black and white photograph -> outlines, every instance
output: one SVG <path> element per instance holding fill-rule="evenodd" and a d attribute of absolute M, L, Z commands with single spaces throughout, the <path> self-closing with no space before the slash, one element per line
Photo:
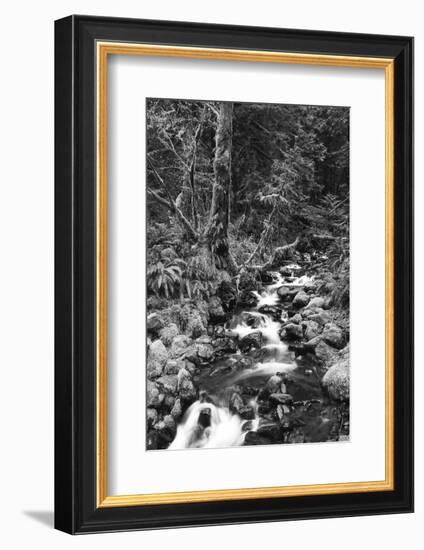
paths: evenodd
<path fill-rule="evenodd" d="M 147 336 L 146 449 L 222 448 L 236 446 L 349 441 L 349 107 L 340 107 L 147 98 L 146 102 L 147 232 Z"/>

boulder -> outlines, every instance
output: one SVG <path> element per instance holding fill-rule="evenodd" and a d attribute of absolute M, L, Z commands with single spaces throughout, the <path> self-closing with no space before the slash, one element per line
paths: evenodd
<path fill-rule="evenodd" d="M 197 394 L 196 390 L 191 379 L 185 378 L 180 383 L 178 390 L 179 396 L 184 400 L 186 404 L 190 404 L 196 400 Z"/>
<path fill-rule="evenodd" d="M 288 319 L 290 323 L 300 324 L 302 320 L 302 316 L 298 313 L 297 313 Z"/>
<path fill-rule="evenodd" d="M 328 366 L 335 362 L 338 356 L 337 350 L 333 347 L 329 345 L 320 338 L 319 341 L 315 347 L 315 354 L 320 363 L 326 366 Z"/>
<path fill-rule="evenodd" d="M 249 406 L 244 406 L 240 407 L 238 413 L 241 418 L 245 420 L 253 420 L 255 417 L 255 411 L 253 407 L 248 405 Z"/>
<path fill-rule="evenodd" d="M 226 315 L 222 306 L 220 298 L 217 296 L 212 296 L 209 300 L 208 310 L 209 316 L 209 323 L 214 324 L 224 323 L 226 319 Z"/>
<path fill-rule="evenodd" d="M 189 315 L 187 320 L 185 332 L 186 332 L 186 335 L 192 338 L 197 338 L 206 333 L 206 328 L 198 311 L 192 311 Z"/>
<path fill-rule="evenodd" d="M 240 274 L 238 283 L 238 287 L 239 291 L 247 290 L 248 291 L 256 290 L 257 288 L 257 283 L 255 277 L 252 273 L 253 272 L 246 271 L 242 271 Z"/>
<path fill-rule="evenodd" d="M 176 324 L 172 323 L 167 326 L 163 327 L 159 332 L 159 337 L 165 346 L 169 346 L 172 342 L 175 337 L 179 334 L 179 330 Z"/>
<path fill-rule="evenodd" d="M 311 321 L 316 321 L 319 325 L 323 326 L 329 322 L 331 321 L 331 317 L 327 312 L 322 309 L 317 309 L 317 310 L 310 312 L 310 313 L 308 317 Z"/>
<path fill-rule="evenodd" d="M 326 343 L 338 349 L 340 349 L 344 347 L 345 342 L 342 329 L 337 325 L 333 323 L 329 323 L 325 325 L 322 335 L 323 338 Z"/>
<path fill-rule="evenodd" d="M 301 326 L 297 324 L 293 323 L 288 323 L 284 328 L 281 334 L 281 337 L 284 338 L 284 337 L 290 340 L 297 340 L 302 338 L 303 336 L 303 331 Z"/>
<path fill-rule="evenodd" d="M 293 306 L 299 308 L 307 306 L 310 300 L 310 298 L 308 294 L 302 290 L 295 295 L 295 296 L 293 300 Z"/>
<path fill-rule="evenodd" d="M 163 370 L 168 358 L 168 354 L 167 350 L 161 340 L 158 339 L 151 343 L 148 353 L 147 362 L 147 377 L 151 379 L 161 376 Z"/>
<path fill-rule="evenodd" d="M 349 399 L 350 391 L 349 357 L 338 361 L 328 369 L 322 380 L 323 385 L 327 391 L 331 399 L 338 401 L 345 401 Z"/>
<path fill-rule="evenodd" d="M 182 415 L 182 406 L 181 401 L 178 397 L 175 401 L 173 406 L 170 412 L 171 416 L 175 419 L 173 420 L 178 420 Z"/>
<path fill-rule="evenodd" d="M 207 407 L 208 408 L 203 408 L 200 412 L 198 418 L 198 425 L 202 428 L 206 428 L 210 426 L 211 424 L 211 408 Z"/>
<path fill-rule="evenodd" d="M 197 352 L 199 358 L 203 361 L 209 361 L 212 359 L 214 351 L 213 348 L 214 347 L 210 344 L 202 344 L 198 343 L 200 344 L 196 344 Z"/>
<path fill-rule="evenodd" d="M 164 428 L 168 430 L 173 434 L 175 435 L 176 431 L 176 425 L 175 420 L 172 415 L 165 415 L 163 419 Z"/>
<path fill-rule="evenodd" d="M 147 379 L 146 398 L 146 403 L 147 407 L 157 408 L 160 407 L 164 399 L 164 394 L 160 392 L 159 387 L 153 382 Z"/>
<path fill-rule="evenodd" d="M 241 396 L 237 392 L 233 392 L 230 398 L 229 404 L 229 408 L 232 413 L 237 413 L 237 415 L 244 406 L 243 400 L 242 400 Z"/>
<path fill-rule="evenodd" d="M 311 340 L 319 335 L 321 331 L 321 327 L 320 326 L 317 322 L 310 320 L 306 321 L 303 321 L 302 326 L 303 324 L 304 337 L 307 341 Z"/>
<path fill-rule="evenodd" d="M 155 312 L 148 315 L 147 318 L 146 324 L 147 330 L 148 332 L 157 333 L 164 327 L 164 322 L 162 318 L 159 314 Z"/>
<path fill-rule="evenodd" d="M 323 308 L 325 302 L 324 298 L 320 297 L 315 297 L 311 299 L 307 306 L 308 309 L 315 308 Z"/>
<path fill-rule="evenodd" d="M 152 408 L 147 408 L 146 413 L 147 426 L 150 428 L 158 421 L 158 413 L 156 409 Z"/>
<path fill-rule="evenodd" d="M 172 341 L 169 353 L 171 358 L 179 358 L 184 354 L 191 343 L 191 338 L 185 335 L 177 335 Z"/>
<path fill-rule="evenodd" d="M 272 442 L 266 437 L 265 437 L 257 432 L 253 431 L 248 431 L 245 436 L 243 445 L 247 446 L 252 445 L 268 445 Z"/>
<path fill-rule="evenodd" d="M 164 368 L 163 373 L 166 375 L 171 375 L 178 374 L 179 370 L 185 366 L 185 361 L 181 359 L 168 359 L 168 360 Z"/>
<path fill-rule="evenodd" d="M 240 350 L 243 352 L 249 351 L 253 348 L 260 349 L 262 345 L 262 333 L 259 331 L 255 331 L 248 334 L 241 339 L 239 343 Z"/>
<path fill-rule="evenodd" d="M 266 438 L 270 443 L 275 443 L 282 442 L 283 436 L 281 426 L 277 424 L 264 424 L 258 428 L 257 433 L 260 437 Z"/>
<path fill-rule="evenodd" d="M 272 393 L 269 398 L 272 403 L 279 405 L 288 405 L 292 403 L 293 402 L 293 398 L 290 394 L 284 393 Z"/>
<path fill-rule="evenodd" d="M 285 286 L 281 286 L 277 291 L 277 293 L 281 300 L 284 302 L 290 301 L 292 299 L 298 294 L 298 289 Z"/>
<path fill-rule="evenodd" d="M 228 281 L 224 280 L 220 284 L 215 294 L 220 298 L 222 307 L 224 312 L 228 312 L 232 311 L 236 304 L 237 293 L 236 289 L 234 285 Z"/>
<path fill-rule="evenodd" d="M 269 305 L 264 305 L 257 309 L 261 313 L 269 315 L 275 320 L 279 320 L 281 316 L 281 308 L 277 306 Z"/>
<path fill-rule="evenodd" d="M 250 291 L 246 290 L 242 290 L 244 291 L 241 291 L 238 297 L 237 302 L 238 306 L 252 308 L 256 306 L 258 302 L 258 298 Z"/>
<path fill-rule="evenodd" d="M 221 357 L 224 355 L 235 353 L 237 350 L 237 346 L 234 338 L 226 337 L 220 337 L 213 340 L 212 344 L 214 351 L 215 357 Z"/>
<path fill-rule="evenodd" d="M 278 374 L 273 374 L 268 380 L 265 387 L 269 394 L 273 394 L 280 393 L 281 389 L 281 386 L 283 382 L 283 377 Z M 266 397 L 264 393 L 260 395 L 262 399 Z"/>
<path fill-rule="evenodd" d="M 275 283 L 275 276 L 270 272 L 260 272 L 259 275 L 260 281 L 265 285 L 270 285 Z"/>
<path fill-rule="evenodd" d="M 164 375 L 157 379 L 156 383 L 161 390 L 166 394 L 175 395 L 177 391 L 178 387 L 178 375 Z"/>

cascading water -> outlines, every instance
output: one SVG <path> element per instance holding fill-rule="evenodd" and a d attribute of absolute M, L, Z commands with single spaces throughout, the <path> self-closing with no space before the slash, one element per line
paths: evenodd
<path fill-rule="evenodd" d="M 261 293 L 253 292 L 258 300 L 256 311 L 243 312 L 230 323 L 230 329 L 233 334 L 237 334 L 240 340 L 256 331 L 262 333 L 263 343 L 261 348 L 262 360 L 254 362 L 253 366 L 247 368 L 222 382 L 227 386 L 255 379 L 262 379 L 264 383 L 269 377 L 278 373 L 285 373 L 296 370 L 298 366 L 287 346 L 280 339 L 281 322 L 275 320 L 271 315 L 257 311 L 266 306 L 276 305 L 279 301 L 278 290 L 281 286 L 296 287 L 301 287 L 313 278 L 306 276 L 292 278 L 288 281 L 278 273 L 273 273 L 274 282 L 263 289 Z M 250 405 L 255 417 L 248 421 L 241 419 L 238 414 L 232 414 L 227 406 L 222 395 L 216 395 L 215 403 L 198 400 L 189 407 L 177 428 L 177 434 L 168 449 L 201 448 L 217 448 L 242 445 L 247 432 L 257 431 L 260 425 L 260 419 L 258 411 L 257 399 L 252 399 Z M 224 394 L 227 387 L 223 387 L 219 389 Z M 286 312 L 281 315 L 283 321 Z"/>
<path fill-rule="evenodd" d="M 178 426 L 176 436 L 168 449 L 201 448 L 213 448 L 237 446 L 242 444 L 244 435 L 242 431 L 243 420 L 238 415 L 234 415 L 225 407 L 218 407 L 212 403 L 196 401 L 187 410 L 182 421 Z M 204 415 L 206 419 L 204 426 L 199 422 L 199 418 L 203 411 L 208 413 Z"/>

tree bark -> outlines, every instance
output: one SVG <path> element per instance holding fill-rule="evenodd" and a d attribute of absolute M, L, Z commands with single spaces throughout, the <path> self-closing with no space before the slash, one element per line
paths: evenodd
<path fill-rule="evenodd" d="M 231 184 L 231 160 L 232 138 L 232 124 L 233 104 L 225 102 L 220 103 L 215 141 L 214 174 L 214 181 L 209 218 L 203 234 L 204 239 L 208 244 L 214 256 L 223 261 L 232 272 L 234 266 L 234 262 L 229 252 L 228 233 L 230 210 Z"/>

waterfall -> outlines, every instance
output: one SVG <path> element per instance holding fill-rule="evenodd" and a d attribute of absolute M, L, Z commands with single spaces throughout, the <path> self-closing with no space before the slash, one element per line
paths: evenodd
<path fill-rule="evenodd" d="M 278 289 L 282 286 L 294 287 L 302 287 L 313 278 L 306 276 L 285 278 L 279 272 L 271 273 L 274 280 L 272 284 L 268 285 L 260 292 L 253 292 L 258 299 L 256 311 L 246 311 L 233 318 L 230 328 L 231 332 L 238 335 L 240 340 L 251 333 L 261 331 L 263 338 L 263 344 L 261 350 L 261 360 L 253 365 L 226 379 L 226 383 L 230 385 L 243 381 L 260 377 L 267 378 L 277 373 L 286 373 L 297 369 L 297 363 L 292 359 L 292 355 L 288 350 L 288 346 L 280 340 L 281 321 L 274 320 L 272 316 L 257 310 L 264 306 L 271 306 L 279 303 Z M 220 405 L 208 402 L 203 399 L 195 402 L 188 408 L 178 426 L 176 436 L 168 449 L 203 448 L 218 448 L 243 445 L 246 433 L 250 431 L 258 431 L 260 420 L 258 409 L 257 398 L 251 400 L 249 406 L 254 410 L 254 418 L 250 420 L 244 420 L 237 414 L 232 414 L 222 398 L 222 393 Z M 283 311 L 281 319 L 288 314 Z M 297 268 L 292 266 L 294 272 Z"/>
<path fill-rule="evenodd" d="M 176 437 L 168 448 L 170 449 L 199 448 L 217 448 L 234 446 L 238 446 L 243 443 L 244 435 L 242 432 L 242 424 L 245 422 L 237 415 L 232 415 L 226 407 L 218 407 L 211 403 L 197 401 L 189 407 L 177 429 Z M 210 424 L 203 427 L 200 419 L 200 414 L 206 410 Z"/>

